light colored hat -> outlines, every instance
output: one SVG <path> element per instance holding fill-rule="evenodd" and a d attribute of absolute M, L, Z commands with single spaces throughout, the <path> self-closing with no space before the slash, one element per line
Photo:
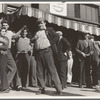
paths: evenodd
<path fill-rule="evenodd" d="M 64 34 L 60 31 L 55 32 L 60 36 L 62 36 Z"/>

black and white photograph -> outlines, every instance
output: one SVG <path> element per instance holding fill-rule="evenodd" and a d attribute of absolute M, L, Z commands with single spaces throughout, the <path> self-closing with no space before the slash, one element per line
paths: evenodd
<path fill-rule="evenodd" d="M 23 98 L 27 99 L 34 98 L 81 98 L 100 98 L 100 2 L 41 2 L 30 2 L 0 2 L 0 98 Z"/>

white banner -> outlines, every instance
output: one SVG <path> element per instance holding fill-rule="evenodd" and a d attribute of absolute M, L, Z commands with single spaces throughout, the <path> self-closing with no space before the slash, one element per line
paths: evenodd
<path fill-rule="evenodd" d="M 59 15 L 63 16 L 67 16 L 67 4 L 65 3 L 51 3 L 50 6 L 50 13 Z"/>

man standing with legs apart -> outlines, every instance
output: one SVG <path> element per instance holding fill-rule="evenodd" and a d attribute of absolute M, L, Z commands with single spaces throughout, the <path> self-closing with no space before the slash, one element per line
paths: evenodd
<path fill-rule="evenodd" d="M 12 37 L 14 34 L 12 31 L 8 30 L 9 26 L 7 22 L 8 21 L 4 21 L 0 24 L 2 24 L 2 27 L 6 29 L 6 31 L 5 35 L 9 40 L 8 52 L 7 57 L 8 55 L 8 59 L 7 66 L 9 70 L 7 74 L 8 79 L 8 83 L 10 87 L 10 85 L 13 79 L 16 72 L 16 67 L 17 69 L 15 62 L 13 58 L 10 50 L 11 48 L 11 43 Z"/>
<path fill-rule="evenodd" d="M 37 93 L 38 94 L 45 94 L 45 83 L 43 75 L 44 75 L 44 71 L 46 68 L 51 76 L 51 78 L 54 84 L 58 94 L 61 95 L 62 95 L 62 88 L 57 72 L 56 68 L 54 64 L 53 53 L 52 53 L 50 41 L 48 39 L 45 31 L 46 29 L 46 25 L 45 21 L 41 18 L 40 17 L 37 21 L 38 26 L 38 30 L 35 35 L 31 40 L 31 42 L 34 42 L 34 46 L 35 52 L 34 52 L 36 57 L 37 65 L 37 78 L 39 82 L 40 89 L 39 90 Z"/>
<path fill-rule="evenodd" d="M 7 52 L 8 60 L 7 62 L 8 72 L 7 74 L 8 82 L 9 87 L 15 75 L 17 69 L 16 64 L 12 56 L 11 51 L 11 43 L 13 36 L 15 39 L 18 35 L 19 37 L 20 31 L 16 33 L 18 34 L 15 34 L 11 31 L 9 29 L 9 25 L 7 21 L 5 19 L 3 22 L 2 20 L 2 24 L 1 22 L 3 28 L 6 30 L 5 36 L 8 38 L 9 42 L 8 49 L 8 54 Z"/>

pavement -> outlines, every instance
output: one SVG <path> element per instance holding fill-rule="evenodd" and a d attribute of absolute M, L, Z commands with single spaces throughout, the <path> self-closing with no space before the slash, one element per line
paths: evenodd
<path fill-rule="evenodd" d="M 27 88 L 20 91 L 12 90 L 11 89 L 9 93 L 0 93 L 0 98 L 2 98 L 7 99 L 5 98 L 10 99 L 15 99 L 13 98 L 18 99 L 33 99 L 37 98 L 35 99 L 47 98 L 45 99 L 52 98 L 75 98 L 73 99 L 78 98 L 93 98 L 91 99 L 96 98 L 100 98 L 100 92 L 96 91 L 96 89 L 94 88 L 90 88 L 92 89 L 88 88 L 83 87 L 85 88 L 79 88 L 78 85 L 74 84 L 70 85 L 72 86 L 69 86 L 63 90 L 63 94 L 64 95 L 60 96 L 56 94 L 56 90 L 53 88 L 47 87 L 46 89 L 46 93 L 44 94 L 36 95 L 36 93 L 38 89 L 38 88 L 31 87 L 27 87 Z"/>

